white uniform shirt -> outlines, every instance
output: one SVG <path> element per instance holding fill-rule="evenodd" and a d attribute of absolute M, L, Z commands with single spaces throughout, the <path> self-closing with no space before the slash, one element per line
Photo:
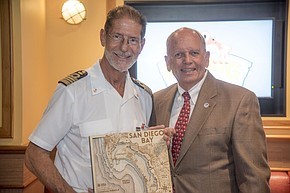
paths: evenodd
<path fill-rule="evenodd" d="M 39 124 L 29 138 L 30 141 L 44 149 L 51 151 L 57 144 L 57 152 L 55 160 L 55 164 L 61 174 L 68 183 L 78 192 L 87 192 L 88 188 L 93 188 L 89 143 L 89 136 L 103 134 L 118 132 L 134 131 L 135 129 L 143 124 L 148 125 L 152 109 L 152 99 L 149 93 L 133 82 L 128 74 L 126 80 L 124 95 L 122 98 L 119 94 L 104 77 L 98 61 L 96 65 L 87 70 L 88 75 L 81 79 L 67 86 L 59 83 L 55 92 L 47 107 Z"/>

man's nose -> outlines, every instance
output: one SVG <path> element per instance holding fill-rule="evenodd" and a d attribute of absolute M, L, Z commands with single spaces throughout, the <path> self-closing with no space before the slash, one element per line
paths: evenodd
<path fill-rule="evenodd" d="M 127 51 L 129 46 L 130 46 L 129 43 L 128 38 L 124 37 L 121 43 L 121 50 L 123 51 Z"/>
<path fill-rule="evenodd" d="M 192 62 L 192 58 L 190 54 L 189 53 L 185 53 L 184 58 L 184 63 L 189 64 L 193 63 Z"/>

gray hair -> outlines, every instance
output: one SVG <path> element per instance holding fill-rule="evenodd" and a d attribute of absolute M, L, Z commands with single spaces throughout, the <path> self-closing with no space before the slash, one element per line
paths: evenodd
<path fill-rule="evenodd" d="M 133 20 L 138 23 L 142 26 L 141 33 L 141 39 L 143 39 L 145 35 L 146 29 L 147 21 L 144 15 L 143 15 L 133 7 L 126 5 L 122 5 L 124 6 L 119 6 L 113 9 L 108 12 L 107 17 L 105 24 L 105 32 L 108 33 L 111 27 L 114 20 L 122 18 L 127 17 Z"/>

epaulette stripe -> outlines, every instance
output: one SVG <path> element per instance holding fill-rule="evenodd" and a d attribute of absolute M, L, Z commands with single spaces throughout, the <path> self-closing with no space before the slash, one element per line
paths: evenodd
<path fill-rule="evenodd" d="M 67 78 L 63 79 L 69 82 L 73 81 L 74 80 L 69 77 L 65 77 Z"/>
<path fill-rule="evenodd" d="M 67 77 L 66 80 L 70 82 L 73 82 L 75 80 L 71 77 Z"/>
<path fill-rule="evenodd" d="M 67 79 L 66 80 L 70 85 L 73 81 L 74 80 Z"/>
<path fill-rule="evenodd" d="M 63 79 L 57 82 L 60 83 L 61 83 L 65 85 L 66 86 L 67 86 L 73 83 L 78 80 L 79 80 L 84 77 L 88 75 L 89 74 L 85 71 L 83 70 L 79 70 L 81 71 L 78 71 L 69 75 Z"/>
<path fill-rule="evenodd" d="M 67 80 L 65 79 L 61 81 L 64 81 L 62 82 L 66 84 L 64 85 L 69 85 L 71 83 Z"/>
<path fill-rule="evenodd" d="M 85 71 L 79 71 L 77 72 L 81 75 L 87 74 L 87 72 Z"/>
<path fill-rule="evenodd" d="M 67 79 L 66 80 L 70 85 L 73 81 L 74 80 Z"/>

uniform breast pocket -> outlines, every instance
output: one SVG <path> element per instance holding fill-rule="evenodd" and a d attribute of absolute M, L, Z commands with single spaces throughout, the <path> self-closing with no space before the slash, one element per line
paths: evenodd
<path fill-rule="evenodd" d="M 101 120 L 100 120 L 88 122 L 83 123 L 79 125 L 80 129 L 80 132 L 81 136 L 86 138 L 87 137 L 95 135 L 103 135 L 109 133 L 110 133 L 113 131 L 112 124 L 110 119 L 103 119 Z"/>
<path fill-rule="evenodd" d="M 102 119 L 104 120 L 100 120 L 88 122 L 83 123 L 79 125 L 81 138 L 81 148 L 83 155 L 85 159 L 89 159 L 90 157 L 90 152 L 89 137 L 91 136 L 100 135 L 104 135 L 112 132 L 113 131 L 112 124 L 110 119 Z"/>

